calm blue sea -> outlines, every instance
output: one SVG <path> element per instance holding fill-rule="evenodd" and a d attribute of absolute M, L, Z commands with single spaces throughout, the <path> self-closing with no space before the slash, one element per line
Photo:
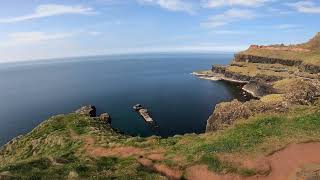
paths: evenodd
<path fill-rule="evenodd" d="M 96 106 L 98 113 L 107 112 L 113 117 L 112 126 L 126 133 L 133 135 L 147 136 L 156 134 L 165 137 L 177 134 L 194 133 L 202 133 L 205 129 L 206 121 L 217 103 L 241 97 L 242 91 L 237 87 L 227 83 L 202 80 L 195 77 L 189 73 L 197 70 L 208 69 L 214 64 L 228 64 L 234 54 L 196 54 L 186 53 L 184 54 L 147 54 L 70 58 L 36 62 L 0 64 L 0 145 L 5 143 L 14 137 L 28 132 L 44 120 L 53 115 L 71 112 L 81 106 L 91 104 Z M 148 126 L 138 114 L 132 110 L 132 106 L 138 103 L 143 105 L 151 111 L 153 119 L 157 121 L 159 129 L 154 130 Z"/>

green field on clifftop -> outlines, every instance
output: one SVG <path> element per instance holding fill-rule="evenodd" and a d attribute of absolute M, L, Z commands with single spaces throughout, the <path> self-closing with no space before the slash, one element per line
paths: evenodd
<path fill-rule="evenodd" d="M 250 48 L 247 50 L 239 53 L 239 54 L 243 54 L 257 56 L 272 58 L 282 59 L 291 60 L 300 60 L 304 62 L 306 64 L 320 65 L 320 34 L 319 32 L 316 36 L 307 42 L 302 44 L 295 45 L 291 45 L 292 47 L 296 47 L 310 50 L 310 52 L 299 52 L 293 51 L 279 50 L 259 49 L 254 49 Z"/>

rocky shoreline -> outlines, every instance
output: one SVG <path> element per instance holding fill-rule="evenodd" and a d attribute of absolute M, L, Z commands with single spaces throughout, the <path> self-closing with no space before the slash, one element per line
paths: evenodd
<path fill-rule="evenodd" d="M 291 59 L 271 57 L 265 57 L 258 55 L 252 55 L 250 51 L 258 51 L 254 53 L 257 53 L 261 50 L 269 50 L 268 46 L 263 46 L 264 48 L 255 48 L 252 45 L 248 50 L 235 55 L 233 61 L 228 65 L 213 65 L 211 69 L 207 71 L 199 71 L 192 74 L 202 79 L 218 81 L 224 81 L 242 84 L 242 89 L 254 97 L 258 98 L 258 100 L 251 100 L 243 103 L 236 100 L 229 102 L 224 102 L 216 105 L 212 114 L 207 121 L 206 132 L 215 131 L 229 125 L 233 124 L 235 120 L 246 119 L 256 114 L 271 113 L 282 113 L 294 108 L 298 105 L 307 105 L 312 106 L 317 98 L 320 96 L 320 66 L 306 63 L 302 60 L 295 58 Z M 282 47 L 276 52 L 280 54 L 282 49 L 287 49 Z M 315 52 L 309 50 L 304 52 Z M 276 48 L 276 46 L 271 46 L 269 47 Z M 320 36 L 316 37 L 320 40 Z M 283 53 L 289 52 L 287 50 Z"/>

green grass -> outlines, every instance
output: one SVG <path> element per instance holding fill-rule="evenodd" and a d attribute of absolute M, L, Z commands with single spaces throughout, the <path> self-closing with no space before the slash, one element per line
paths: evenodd
<path fill-rule="evenodd" d="M 202 163 L 207 164 L 209 169 L 215 172 L 222 173 L 222 172 L 227 173 L 233 173 L 237 172 L 237 171 L 236 167 L 229 163 L 220 161 L 220 160 L 217 156 L 213 155 L 209 155 L 207 154 L 202 156 L 199 162 Z"/>
<path fill-rule="evenodd" d="M 71 129 L 76 132 L 76 133 L 80 135 L 83 134 L 84 134 L 88 132 L 88 127 L 90 127 L 89 124 L 90 126 L 90 121 L 89 123 L 88 119 L 82 118 L 74 120 L 71 124 L 70 122 L 70 125 Z"/>
<path fill-rule="evenodd" d="M 266 76 L 275 76 L 284 78 L 289 77 L 289 73 L 287 72 L 276 72 L 275 69 L 272 68 L 273 65 L 265 65 L 254 63 L 246 63 L 246 66 L 238 67 L 240 66 L 229 66 L 227 67 L 227 71 L 236 73 L 252 77 L 255 77 L 259 75 Z M 261 69 L 260 66 L 270 66 L 270 69 Z M 292 67 L 291 69 L 293 69 Z"/>
<path fill-rule="evenodd" d="M 284 98 L 284 95 L 282 94 L 271 94 L 269 95 L 263 96 L 260 100 L 265 103 L 281 102 L 283 102 Z"/>
<path fill-rule="evenodd" d="M 112 130 L 109 126 L 84 116 L 78 116 L 74 114 L 54 117 L 42 124 L 33 131 L 11 145 L 7 151 L 0 151 L 4 155 L 0 157 L 0 172 L 10 171 L 12 178 L 37 179 L 66 179 L 70 172 L 75 172 L 80 178 L 89 179 L 98 179 L 104 177 L 108 179 L 126 179 L 127 176 L 133 179 L 156 179 L 161 176 L 141 166 L 134 157 L 125 158 L 115 157 L 108 157 L 96 158 L 88 157 L 81 152 L 82 142 L 74 139 L 70 135 L 70 129 L 77 133 L 79 137 L 91 135 L 95 137 L 97 143 L 101 145 L 110 143 L 118 145 L 123 145 L 140 147 L 150 149 L 162 149 L 166 150 L 165 159 L 161 162 L 171 167 L 178 167 L 182 170 L 190 166 L 197 164 L 203 164 L 208 165 L 209 169 L 218 173 L 235 173 L 247 176 L 254 175 L 255 171 L 251 169 L 247 169 L 235 164 L 219 159 L 221 154 L 232 154 L 248 156 L 264 155 L 269 153 L 292 142 L 301 142 L 315 140 L 320 140 L 320 106 L 300 106 L 286 114 L 269 114 L 259 115 L 246 120 L 242 120 L 227 129 L 216 132 L 199 135 L 191 134 L 166 138 L 154 137 L 147 138 L 123 136 Z M 171 159 L 178 156 L 183 158 L 179 163 Z"/>
<path fill-rule="evenodd" d="M 236 124 L 231 128 L 213 133 L 200 135 L 187 135 L 180 137 L 173 137 L 159 140 L 157 146 L 168 149 L 167 154 L 171 156 L 177 155 L 185 157 L 187 163 L 181 166 L 187 166 L 191 164 L 207 164 L 210 170 L 220 173 L 231 172 L 247 176 L 255 174 L 254 170 L 240 167 L 231 163 L 222 161 L 218 157 L 219 154 L 242 154 L 248 156 L 265 155 L 292 142 L 302 142 L 310 140 L 320 140 L 320 115 L 319 108 L 320 107 L 307 107 L 295 110 L 287 114 L 277 115 L 263 115 L 251 118 L 240 122 Z"/>
<path fill-rule="evenodd" d="M 259 119 L 253 123 L 243 124 L 239 124 L 233 129 L 227 132 L 217 139 L 211 143 L 205 144 L 200 146 L 198 150 L 207 153 L 216 153 L 225 152 L 230 153 L 242 150 L 249 150 L 253 149 L 257 145 L 262 143 L 268 138 L 274 136 L 280 136 L 282 132 L 281 131 L 281 125 L 283 124 L 283 120 L 278 117 L 270 117 L 266 118 Z"/>

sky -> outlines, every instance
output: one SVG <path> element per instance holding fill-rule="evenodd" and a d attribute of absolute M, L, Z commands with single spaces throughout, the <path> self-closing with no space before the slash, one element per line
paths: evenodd
<path fill-rule="evenodd" d="M 2 0 L 0 7 L 0 62 L 9 62 L 53 58 L 111 54 L 134 53 L 165 52 L 237 52 L 245 49 L 251 44 L 272 44 L 279 43 L 292 44 L 306 41 L 320 31 L 320 0 L 66 0 Z"/>

